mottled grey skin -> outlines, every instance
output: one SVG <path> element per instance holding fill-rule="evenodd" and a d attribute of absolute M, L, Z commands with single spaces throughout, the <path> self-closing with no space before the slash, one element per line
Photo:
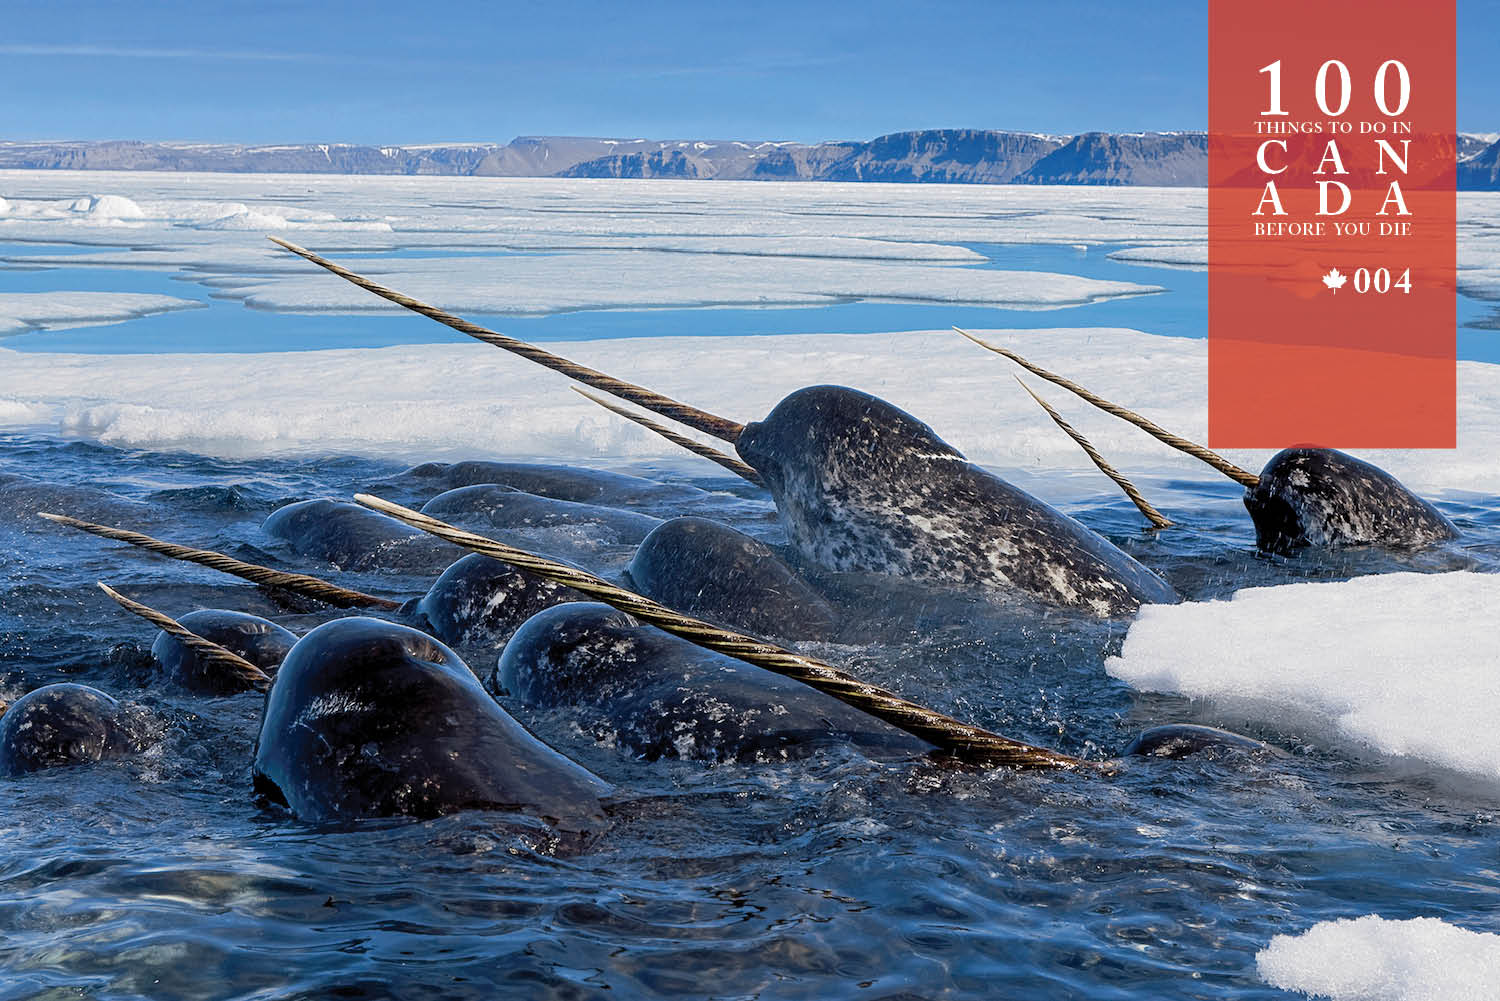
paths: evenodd
<path fill-rule="evenodd" d="M 485 533 L 495 530 L 508 532 L 578 526 L 586 526 L 590 537 L 626 545 L 636 545 L 661 523 L 660 519 L 612 507 L 560 500 L 527 493 L 508 486 L 492 484 L 479 484 L 446 491 L 425 504 L 421 510 L 431 516 Z"/>
<path fill-rule="evenodd" d="M 1460 534 L 1456 527 L 1432 505 L 1416 496 L 1390 474 L 1369 463 L 1333 449 L 1290 448 L 1277 453 L 1262 470 L 1258 486 L 1246 490 L 1244 502 L 1256 526 L 1257 544 L 1264 551 L 1286 554 L 1302 548 L 1372 545 L 1398 549 L 1422 549 L 1456 539 Z"/>
<path fill-rule="evenodd" d="M 217 609 L 202 609 L 183 615 L 178 621 L 190 631 L 231 651 L 273 675 L 297 640 L 295 634 L 271 621 L 251 614 Z M 193 650 L 165 632 L 159 632 L 150 651 L 170 680 L 194 692 L 221 695 L 248 690 L 251 686 L 244 678 L 229 675 L 221 668 L 203 664 Z"/>
<path fill-rule="evenodd" d="M 630 507 L 702 499 L 707 493 L 695 487 L 663 483 L 624 474 L 559 465 L 481 461 L 474 460 L 451 464 L 427 463 L 409 469 L 398 477 L 395 482 L 427 486 L 442 491 L 478 484 L 501 484 L 532 494 L 561 500 L 615 507 Z"/>
<path fill-rule="evenodd" d="M 1127 614 L 1146 602 L 1175 602 L 1179 598 L 1168 584 L 1098 534 L 995 475 L 971 463 L 917 419 L 882 400 L 845 387 L 819 386 L 793 392 L 763 421 L 748 425 L 735 444 L 740 456 L 760 473 L 772 494 L 789 537 L 806 560 L 833 571 L 875 573 L 955 586 L 1024 594 L 1054 605 L 1080 609 L 1101 617 Z"/>
<path fill-rule="evenodd" d="M 928 744 L 803 685 L 679 640 L 600 603 L 575 603 L 549 609 L 528 620 L 506 646 L 491 686 L 537 708 L 571 707 L 588 711 L 587 724 L 598 736 L 629 753 L 653 760 L 661 757 L 719 761 L 781 761 L 803 756 L 818 746 L 848 742 L 882 755 L 905 756 L 932 750 Z"/>
<path fill-rule="evenodd" d="M 287 505 L 272 513 L 262 525 L 266 534 L 284 541 L 299 555 L 321 560 L 343 570 L 434 570 L 452 563 L 462 551 L 398 520 L 355 504 L 318 499 Z"/>
<path fill-rule="evenodd" d="M 98 762 L 105 759 L 129 756 L 140 751 L 139 739 L 123 707 L 112 696 L 91 687 L 63 682 L 39 688 L 18 699 L 0 718 L 0 775 L 17 776 L 51 767 Z"/>
<path fill-rule="evenodd" d="M 1140 734 L 1123 752 L 1123 756 L 1144 756 L 1176 760 L 1207 750 L 1225 750 L 1245 752 L 1275 752 L 1269 745 L 1239 734 L 1216 728 L 1191 724 L 1170 724 L 1149 729 Z"/>
<path fill-rule="evenodd" d="M 679 611 L 740 631 L 790 640 L 829 638 L 836 630 L 838 617 L 830 605 L 768 546 L 719 522 L 686 516 L 663 523 L 642 541 L 627 571 L 630 585 L 639 593 Z"/>
<path fill-rule="evenodd" d="M 315 822 L 399 815 L 428 818 L 467 809 L 520 811 L 538 816 L 564 831 L 590 830 L 602 821 L 600 799 L 612 791 L 608 784 L 535 738 L 495 704 L 459 656 L 429 636 L 407 627 L 369 618 L 345 618 L 321 625 L 298 642 L 284 662 L 268 696 L 253 767 L 256 792 L 287 807 L 300 819 Z"/>
<path fill-rule="evenodd" d="M 465 648 L 478 648 L 499 651 L 519 626 L 537 612 L 562 602 L 587 600 L 582 594 L 486 556 L 471 553 L 449 567 L 422 597 L 403 610 L 444 643 Z"/>

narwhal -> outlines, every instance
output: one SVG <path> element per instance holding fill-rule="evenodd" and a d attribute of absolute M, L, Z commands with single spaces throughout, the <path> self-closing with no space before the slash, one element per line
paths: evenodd
<path fill-rule="evenodd" d="M 122 607 L 156 625 L 200 659 L 201 673 L 219 676 L 226 692 L 241 684 L 268 691 L 253 766 L 253 789 L 263 800 L 283 806 L 304 821 L 322 822 L 397 815 L 430 817 L 465 809 L 515 810 L 537 814 L 561 831 L 584 831 L 603 820 L 599 800 L 612 791 L 610 785 L 536 738 L 491 700 L 467 665 L 452 650 L 416 629 L 373 618 L 343 618 L 318 626 L 291 646 L 270 674 L 163 613 L 123 595 L 101 582 L 99 586 Z M 137 751 L 120 705 L 102 692 L 75 685 L 56 685 L 35 691 L 17 703 L 18 712 L 0 719 L 0 773 L 16 774 L 51 765 L 103 760 Z"/>
<path fill-rule="evenodd" d="M 620 710 L 617 739 L 626 741 L 634 752 L 654 756 L 683 738 L 701 755 L 700 737 L 730 738 L 729 752 L 787 754 L 806 742 L 814 719 L 822 730 L 854 735 L 856 742 L 909 756 L 923 746 L 892 740 L 889 729 L 901 730 L 939 752 L 970 764 L 1110 772 L 1124 766 L 1124 760 L 1091 761 L 1008 737 L 947 715 L 855 677 L 815 657 L 687 615 L 579 569 L 469 532 L 428 515 L 370 495 L 357 495 L 354 500 L 448 541 L 569 587 L 626 615 L 613 618 L 597 604 L 574 604 L 542 613 L 525 624 L 501 658 L 496 681 L 525 701 L 541 705 L 580 703 Z M 1175 724 L 1153 728 L 1132 742 L 1125 755 L 1175 758 L 1205 750 L 1264 750 L 1266 746 L 1243 736 L 1206 727 Z M 779 686 L 754 678 L 758 674 L 787 678 L 886 724 L 884 731 L 839 712 L 829 712 Z M 681 645 L 666 645 L 641 623 L 719 656 L 719 662 L 692 663 Z M 724 670 L 723 658 L 731 658 L 761 671 Z M 713 732 L 719 720 L 732 732 Z M 724 700 L 713 704 L 722 682 Z"/>
<path fill-rule="evenodd" d="M 1128 614 L 1144 603 L 1179 600 L 1167 583 L 1097 533 L 967 459 L 919 419 L 874 396 L 843 386 L 814 386 L 795 391 L 780 402 L 764 420 L 745 425 L 714 415 L 569 361 L 527 343 L 501 335 L 375 283 L 309 251 L 273 237 L 272 241 L 366 290 L 472 336 L 729 443 L 770 492 L 791 543 L 806 560 L 833 572 L 872 573 L 938 584 L 1016 594 L 1101 616 Z"/>
<path fill-rule="evenodd" d="M 35 689 L 8 706 L 0 705 L 0 776 L 14 777 L 56 767 L 96 763 L 108 759 L 127 758 L 142 752 L 148 744 L 148 720 L 141 713 L 97 688 L 74 683 L 54 683 Z M 157 626 L 185 651 L 180 663 L 193 665 L 185 675 L 221 693 L 268 686 L 270 678 L 262 669 L 232 651 L 193 632 L 175 619 L 121 594 L 101 582 L 97 585 L 123 608 Z"/>
<path fill-rule="evenodd" d="M 322 605 L 386 615 L 467 651 L 499 650 L 520 625 L 536 613 L 561 603 L 584 600 L 579 592 L 475 552 L 463 555 L 442 572 L 422 596 L 405 601 L 346 588 L 316 577 L 248 563 L 215 551 L 198 549 L 124 529 L 51 513 L 39 514 L 46 520 L 175 559 L 208 567 L 279 592 L 312 599 Z M 838 627 L 838 613 L 769 547 L 723 524 L 700 518 L 678 518 L 658 523 L 637 548 L 627 574 L 637 590 L 674 608 L 755 633 L 789 639 L 828 638 Z M 204 609 L 183 618 L 195 618 L 195 629 L 263 666 L 259 651 L 278 660 L 295 638 L 262 619 L 240 613 Z M 212 688 L 221 682 L 200 672 L 191 653 L 164 635 L 152 649 L 168 674 L 190 688 Z M 373 517 L 407 528 L 398 521 L 358 508 Z"/>
<path fill-rule="evenodd" d="M 1245 488 L 1244 503 L 1254 523 L 1259 549 L 1284 554 L 1307 548 L 1370 545 L 1409 550 L 1426 548 L 1459 538 L 1459 529 L 1430 503 L 1415 495 L 1388 472 L 1348 454 L 1330 448 L 1292 447 L 1276 453 L 1257 476 L 1210 450 L 1166 430 L 1142 416 L 1098 396 L 1073 381 L 1030 362 L 1012 350 L 987 342 L 955 327 L 956 331 L 975 343 L 1018 364 L 1031 373 L 1074 393 L 1086 402 L 1141 429 L 1166 444 L 1198 459 Z"/>

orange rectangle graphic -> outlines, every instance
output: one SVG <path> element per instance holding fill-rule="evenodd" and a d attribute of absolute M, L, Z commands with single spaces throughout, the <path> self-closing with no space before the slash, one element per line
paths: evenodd
<path fill-rule="evenodd" d="M 1211 447 L 1284 447 L 1288 446 L 1452 448 L 1456 443 L 1456 219 L 1455 2 L 1276 0 L 1211 0 L 1209 24 L 1209 437 Z"/>

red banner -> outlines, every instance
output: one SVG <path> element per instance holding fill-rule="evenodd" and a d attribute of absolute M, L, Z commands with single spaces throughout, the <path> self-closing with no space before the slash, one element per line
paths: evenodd
<path fill-rule="evenodd" d="M 1456 202 L 1455 0 L 1357 0 L 1211 0 L 1209 24 L 1209 443 L 1211 447 L 1453 447 L 1456 443 L 1455 285 Z"/>

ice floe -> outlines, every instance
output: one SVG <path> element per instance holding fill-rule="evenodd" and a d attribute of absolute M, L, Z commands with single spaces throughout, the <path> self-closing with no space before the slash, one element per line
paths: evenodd
<path fill-rule="evenodd" d="M 1119 297 L 1161 291 L 1160 287 L 1050 273 L 886 263 L 839 259 L 711 254 L 667 255 L 585 253 L 381 260 L 366 270 L 401 291 L 460 313 L 531 315 L 581 310 L 719 306 L 793 306 L 828 305 L 848 301 L 891 301 L 989 305 L 1015 309 L 1053 309 Z M 275 277 L 230 291 L 253 308 L 284 312 L 399 313 L 403 310 L 347 283 L 332 280 L 324 273 L 304 267 L 301 274 Z"/>
<path fill-rule="evenodd" d="M 478 342 L 364 350 L 315 351 L 246 355 L 78 355 L 0 351 L 0 398 L 45 404 L 58 428 L 117 444 L 243 455 L 331 452 L 419 459 L 453 455 L 535 457 L 582 462 L 614 457 L 677 462 L 680 450 L 566 392 L 566 379 Z M 927 421 L 955 447 L 1014 478 L 1041 477 L 1054 497 L 1058 480 L 1071 471 L 1104 494 L 1114 489 L 1011 379 L 1014 366 L 945 330 L 894 334 L 627 338 L 546 345 L 558 353 L 738 420 L 759 419 L 793 388 L 824 382 L 852 385 L 889 399 Z M 1205 342 L 1118 329 L 1046 329 L 982 333 L 1190 437 L 1202 440 L 1207 426 Z M 1460 363 L 1460 447 L 1454 451 L 1362 451 L 1425 495 L 1470 491 L 1500 493 L 1500 366 Z M 1134 429 L 1038 382 L 1037 387 L 1121 469 L 1146 481 L 1157 475 L 1221 485 L 1222 477 Z M 1239 465 L 1258 470 L 1269 451 L 1230 451 Z"/>
<path fill-rule="evenodd" d="M 155 294 L 68 291 L 64 292 L 0 293 L 0 337 L 44 329 L 51 330 L 117 323 L 138 317 L 179 310 L 201 308 L 202 302 Z"/>
<path fill-rule="evenodd" d="M 1257 970 L 1264 981 L 1275 987 L 1333 1001 L 1491 1001 L 1500 995 L 1500 935 L 1471 931 L 1431 917 L 1391 921 L 1372 914 L 1358 918 L 1319 922 L 1300 935 L 1278 935 L 1257 956 Z"/>
<path fill-rule="evenodd" d="M 1430 575 L 1402 573 L 1363 577 L 1343 582 L 1311 582 L 1240 590 L 1227 600 L 1144 607 L 1131 626 L 1120 655 L 1105 662 L 1108 673 L 1141 690 L 1172 693 L 1208 700 L 1236 715 L 1343 743 L 1352 741 L 1380 752 L 1492 779 L 1500 777 L 1500 672 L 1500 639 L 1488 624 L 1500 598 L 1500 575 L 1462 572 Z"/>

